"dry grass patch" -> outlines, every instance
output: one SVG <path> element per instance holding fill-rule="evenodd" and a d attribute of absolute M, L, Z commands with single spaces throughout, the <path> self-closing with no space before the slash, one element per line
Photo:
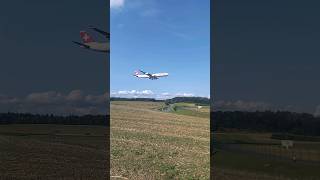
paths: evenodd
<path fill-rule="evenodd" d="M 111 172 L 112 176 L 119 176 L 131 179 L 209 179 L 209 141 L 209 119 L 180 115 L 169 113 L 161 112 L 157 110 L 163 105 L 162 103 L 130 102 L 112 102 L 111 109 Z"/>

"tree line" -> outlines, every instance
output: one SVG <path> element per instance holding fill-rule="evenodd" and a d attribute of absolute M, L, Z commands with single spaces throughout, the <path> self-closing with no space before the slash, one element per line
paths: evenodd
<path fill-rule="evenodd" d="M 210 100 L 209 98 L 201 97 L 173 97 L 175 98 L 165 100 L 165 103 L 168 104 L 181 103 L 179 102 L 189 103 L 193 103 L 197 105 L 210 105 Z"/>
<path fill-rule="evenodd" d="M 38 114 L 20 113 L 0 113 L 0 125 L 3 124 L 54 124 L 75 125 L 94 125 L 109 126 L 109 116 L 105 115 L 88 115 L 78 116 L 74 115 L 64 116 L 59 116 L 50 114 L 42 115 Z"/>
<path fill-rule="evenodd" d="M 210 105 L 210 99 L 203 97 L 176 97 L 169 99 L 164 100 L 160 100 L 153 98 L 127 98 L 115 97 L 111 97 L 110 100 L 113 101 L 137 101 L 154 102 L 164 102 L 167 104 L 171 104 L 183 102 L 186 103 L 193 103 L 199 105 Z"/>
<path fill-rule="evenodd" d="M 217 131 L 238 130 L 249 131 L 262 132 L 283 133 L 287 133 L 299 135 L 312 136 L 320 136 L 320 118 L 307 113 L 300 113 L 284 111 L 258 111 L 254 112 L 232 111 L 217 111 L 215 112 L 211 112 L 211 131 Z"/>

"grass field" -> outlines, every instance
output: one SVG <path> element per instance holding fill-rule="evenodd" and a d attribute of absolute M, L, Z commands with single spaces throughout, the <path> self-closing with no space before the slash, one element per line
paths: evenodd
<path fill-rule="evenodd" d="M 210 110 L 209 106 L 201 106 L 200 110 L 195 104 L 189 103 L 174 103 L 176 111 L 173 113 L 184 115 L 193 116 L 198 117 L 205 118 L 209 119 L 210 117 Z"/>
<path fill-rule="evenodd" d="M 111 105 L 111 179 L 128 179 L 133 180 L 148 179 L 209 179 L 210 168 L 209 139 L 209 107 L 198 109 L 195 105 L 187 103 L 177 103 L 177 110 L 173 112 L 165 112 L 159 111 L 165 105 L 160 102 L 139 102 L 113 101 Z M 53 125 L 0 125 L 0 179 L 107 179 L 108 152 L 106 145 L 108 137 L 106 127 L 99 126 Z M 212 175 L 213 179 L 220 180 L 315 180 L 320 179 L 320 142 L 295 141 L 293 149 L 286 150 L 281 147 L 279 140 L 271 139 L 271 133 L 232 132 L 216 132 L 213 139 L 215 143 L 214 149 L 218 152 L 213 156 L 214 164 Z M 297 158 L 296 163 L 291 160 L 293 153 Z"/>
<path fill-rule="evenodd" d="M 214 139 L 216 143 L 216 149 L 218 152 L 214 155 L 214 159 L 217 179 L 229 179 L 236 176 L 248 179 L 284 179 L 311 180 L 320 178 L 320 174 L 319 170 L 320 164 L 320 143 L 299 141 L 294 143 L 294 147 L 290 149 L 284 149 L 280 144 L 280 140 L 271 139 L 271 134 L 265 133 L 249 133 L 243 132 L 241 133 L 229 132 L 214 133 Z M 292 159 L 294 153 L 296 157 L 295 163 Z"/>
<path fill-rule="evenodd" d="M 133 102 L 113 101 L 111 105 L 111 175 L 124 177 L 132 180 L 139 179 L 209 179 L 210 168 L 209 153 L 209 118 L 205 118 L 201 117 L 164 112 L 158 111 L 164 104 L 157 102 Z"/>
<path fill-rule="evenodd" d="M 108 154 L 106 143 L 107 135 L 107 131 L 106 127 L 96 126 L 53 125 L 18 125 L 0 125 L 0 179 L 87 179 L 107 179 L 107 173 L 106 169 L 108 163 L 106 154 Z"/>

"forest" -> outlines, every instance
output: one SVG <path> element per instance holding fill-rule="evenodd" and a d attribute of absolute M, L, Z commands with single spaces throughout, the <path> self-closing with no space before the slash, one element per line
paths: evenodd
<path fill-rule="evenodd" d="M 258 111 L 254 112 L 234 111 L 217 111 L 215 112 L 211 112 L 211 131 L 217 131 L 238 130 L 254 132 L 260 132 L 285 133 L 308 136 L 320 136 L 320 117 L 316 117 L 311 114 L 305 113 L 300 113 L 284 111 Z"/>
<path fill-rule="evenodd" d="M 0 125 L 3 124 L 53 124 L 74 125 L 94 125 L 109 126 L 109 116 L 105 115 L 87 115 L 79 116 L 73 115 L 65 116 L 61 116 L 50 114 L 42 115 L 38 114 L 20 113 L 12 113 L 8 112 L 10 113 L 0 113 Z"/>
<path fill-rule="evenodd" d="M 181 103 L 179 102 L 188 103 L 193 103 L 197 105 L 205 105 L 209 106 L 210 104 L 210 99 L 203 97 L 173 97 L 175 98 L 165 100 L 165 103 L 168 104 Z"/>

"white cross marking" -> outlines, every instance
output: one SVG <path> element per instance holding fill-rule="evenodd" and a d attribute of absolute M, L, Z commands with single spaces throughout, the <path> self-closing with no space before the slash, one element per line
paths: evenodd
<path fill-rule="evenodd" d="M 83 38 L 84 38 L 85 41 L 88 41 L 90 37 L 86 34 L 85 34 Z"/>

